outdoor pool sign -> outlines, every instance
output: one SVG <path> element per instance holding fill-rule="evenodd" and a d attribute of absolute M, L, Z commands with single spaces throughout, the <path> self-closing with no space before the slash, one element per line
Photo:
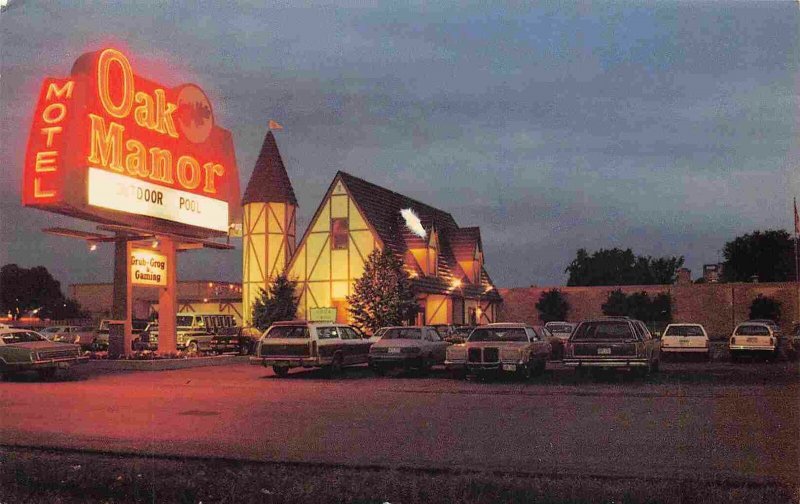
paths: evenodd
<path fill-rule="evenodd" d="M 332 323 L 336 323 L 336 317 L 337 311 L 335 307 L 313 307 L 309 309 L 309 321 L 315 322 Z"/>
<path fill-rule="evenodd" d="M 151 286 L 160 286 L 165 287 L 167 284 L 167 257 L 151 250 L 138 248 L 132 248 L 130 256 L 130 277 L 132 285 Z"/>
<path fill-rule="evenodd" d="M 128 58 L 118 50 L 107 49 L 79 56 L 68 78 L 46 78 L 42 86 L 29 139 L 23 178 L 23 204 L 99 222 L 132 226 L 157 232 L 176 233 L 197 237 L 221 236 L 240 220 L 239 179 L 231 133 L 215 124 L 212 105 L 202 89 L 191 83 L 169 88 L 136 74 Z"/>

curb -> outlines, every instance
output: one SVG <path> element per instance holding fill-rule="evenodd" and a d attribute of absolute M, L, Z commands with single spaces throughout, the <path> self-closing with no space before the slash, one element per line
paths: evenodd
<path fill-rule="evenodd" d="M 213 356 L 193 358 L 168 359 L 148 360 L 91 360 L 81 367 L 87 370 L 123 370 L 146 371 L 161 371 L 192 368 L 199 367 L 220 366 L 243 363 L 249 363 L 249 356 L 229 355 L 222 355 L 218 356 Z"/>

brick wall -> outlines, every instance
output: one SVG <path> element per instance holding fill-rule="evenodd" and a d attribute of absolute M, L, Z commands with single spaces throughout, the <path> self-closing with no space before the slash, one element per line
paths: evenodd
<path fill-rule="evenodd" d="M 567 321 L 576 322 L 588 318 L 602 316 L 601 306 L 610 291 L 620 289 L 627 294 L 644 291 L 651 297 L 663 292 L 669 293 L 672 298 L 672 318 L 674 322 L 689 322 L 702 323 L 711 337 L 725 337 L 731 333 L 735 325 L 748 318 L 750 305 L 758 294 L 774 298 L 782 303 L 782 317 L 778 322 L 787 332 L 791 327 L 792 322 L 798 320 L 798 285 L 794 283 L 717 283 L 711 284 L 585 287 L 558 287 L 571 306 Z M 531 287 L 527 288 L 499 289 L 503 302 L 498 321 L 519 321 L 535 324 L 542 324 L 535 306 L 541 294 L 553 287 Z"/>

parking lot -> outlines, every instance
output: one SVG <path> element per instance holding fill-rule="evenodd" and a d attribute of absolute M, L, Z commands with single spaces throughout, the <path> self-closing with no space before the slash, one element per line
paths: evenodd
<path fill-rule="evenodd" d="M 603 375 L 581 379 L 556 363 L 542 376 L 525 383 L 503 380 L 452 380 L 439 368 L 428 376 L 402 375 L 377 378 L 365 367 L 348 368 L 342 376 L 329 378 L 319 370 L 295 370 L 286 378 L 276 378 L 271 370 L 245 364 L 161 372 L 97 373 L 88 366 L 46 383 L 31 375 L 0 383 L 0 438 L 5 445 L 65 448 L 108 452 L 328 464 L 356 467 L 462 469 L 548 475 L 580 475 L 600 477 L 653 477 L 775 482 L 797 486 L 800 430 L 798 364 L 784 361 L 743 363 L 717 362 L 665 362 L 660 373 L 642 379 Z"/>

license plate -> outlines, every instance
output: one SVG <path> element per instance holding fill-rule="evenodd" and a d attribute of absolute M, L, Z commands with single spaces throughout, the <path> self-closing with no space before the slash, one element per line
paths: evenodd
<path fill-rule="evenodd" d="M 757 342 L 757 338 L 753 337 L 748 337 L 747 339 L 746 337 L 746 342 L 751 343 L 755 343 Z"/>
<path fill-rule="evenodd" d="M 689 339 L 680 339 L 679 342 L 680 345 L 684 345 L 688 346 L 691 342 Z"/>
<path fill-rule="evenodd" d="M 597 350 L 597 354 L 600 355 L 611 355 L 611 348 L 598 348 Z"/>
<path fill-rule="evenodd" d="M 502 370 L 505 371 L 516 371 L 517 367 L 515 364 L 503 364 L 502 366 Z"/>
<path fill-rule="evenodd" d="M 388 353 L 397 354 L 401 353 L 401 349 L 399 348 L 389 348 Z"/>

